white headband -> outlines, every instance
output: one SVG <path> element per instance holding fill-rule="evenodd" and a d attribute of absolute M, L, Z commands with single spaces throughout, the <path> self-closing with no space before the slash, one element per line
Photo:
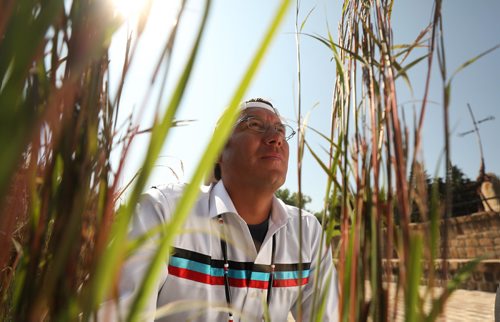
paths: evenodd
<path fill-rule="evenodd" d="M 256 101 L 251 101 L 249 102 L 244 102 L 240 105 L 240 109 L 243 110 L 250 108 L 262 108 L 270 111 L 278 115 L 279 116 L 278 110 L 268 103 Z"/>

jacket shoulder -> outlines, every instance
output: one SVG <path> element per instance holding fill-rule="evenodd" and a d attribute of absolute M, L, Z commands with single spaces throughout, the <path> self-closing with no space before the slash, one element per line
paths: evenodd
<path fill-rule="evenodd" d="M 290 217 L 295 217 L 297 218 L 301 215 L 299 214 L 300 210 L 299 208 L 291 205 L 288 205 L 284 203 L 280 200 L 284 207 L 287 211 Z M 316 218 L 313 214 L 308 211 L 304 209 L 302 209 L 301 212 L 302 217 L 304 218 L 308 218 L 313 217 L 311 218 Z"/>
<path fill-rule="evenodd" d="M 149 188 L 142 196 L 149 196 L 155 198 L 162 198 L 175 199 L 180 198 L 187 184 L 170 183 L 168 184 L 156 185 Z"/>
<path fill-rule="evenodd" d="M 184 192 L 188 185 L 186 184 L 170 183 L 154 186 L 153 186 L 141 195 L 139 205 L 143 205 L 147 204 L 152 205 L 161 209 L 163 214 L 168 216 L 170 214 L 174 211 Z M 200 187 L 198 190 L 197 202 L 196 200 L 194 206 L 196 208 L 207 199 L 209 193 L 207 187 Z"/>
<path fill-rule="evenodd" d="M 302 221 L 303 225 L 304 223 L 313 227 L 317 227 L 319 228 L 321 226 L 319 221 L 315 215 L 304 209 L 301 210 L 297 207 L 285 204 L 280 200 L 280 201 L 287 212 L 290 220 L 293 222 L 298 223 L 300 217 L 301 219 L 302 217 Z"/>

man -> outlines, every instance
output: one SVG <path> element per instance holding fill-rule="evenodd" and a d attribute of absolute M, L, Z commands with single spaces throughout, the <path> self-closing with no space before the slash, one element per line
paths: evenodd
<path fill-rule="evenodd" d="M 175 239 L 172 252 L 158 281 L 155 295 L 148 303 L 147 312 L 156 312 L 156 319 L 163 321 L 261 321 L 266 314 L 274 321 L 286 321 L 290 310 L 298 321 L 298 313 L 302 311 L 302 321 L 308 321 L 325 299 L 326 303 L 322 321 L 338 321 L 336 275 L 329 247 L 321 247 L 321 226 L 313 215 L 302 211 L 302 250 L 299 256 L 299 212 L 297 208 L 286 205 L 273 194 L 285 181 L 288 166 L 289 148 L 287 141 L 295 134 L 292 128 L 283 123 L 277 111 L 270 102 L 260 99 L 252 99 L 242 104 L 240 117 L 215 167 L 214 174 L 216 179 L 209 189 L 201 193 L 181 233 Z M 169 185 L 155 188 L 147 192 L 138 206 L 132 225 L 131 237 L 140 236 L 152 228 L 169 221 L 182 192 L 182 186 Z M 155 247 L 150 245 L 134 254 L 126 263 L 121 279 L 120 292 L 122 299 L 131 299 L 138 288 Z M 301 292 L 299 303 L 299 288 Z M 318 290 L 314 296 L 316 286 Z"/>

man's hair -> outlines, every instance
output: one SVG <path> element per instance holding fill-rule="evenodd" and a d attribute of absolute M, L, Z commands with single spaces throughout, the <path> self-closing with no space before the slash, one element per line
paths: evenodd
<path fill-rule="evenodd" d="M 263 103 L 269 105 L 275 112 L 276 113 L 277 112 L 272 103 L 269 101 L 263 98 L 258 97 L 256 98 L 252 98 L 245 101 L 241 104 L 242 111 L 243 110 L 244 110 L 247 103 L 251 103 L 254 102 L 259 103 Z M 222 178 L 222 174 L 220 164 L 216 163 L 213 170 L 213 177 L 214 177 L 216 181 L 218 181 Z"/>
<path fill-rule="evenodd" d="M 244 102 L 244 103 L 257 102 L 264 103 L 269 105 L 274 108 L 273 104 L 269 101 L 263 98 L 257 97 L 259 98 L 252 98 Z"/>

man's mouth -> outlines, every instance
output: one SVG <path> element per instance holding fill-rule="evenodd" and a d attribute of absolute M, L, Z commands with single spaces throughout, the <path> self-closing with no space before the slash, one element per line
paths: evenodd
<path fill-rule="evenodd" d="M 271 160 L 278 160 L 282 161 L 283 159 L 282 155 L 281 155 L 277 153 L 270 153 L 272 154 L 267 154 L 262 157 L 262 159 Z"/>

